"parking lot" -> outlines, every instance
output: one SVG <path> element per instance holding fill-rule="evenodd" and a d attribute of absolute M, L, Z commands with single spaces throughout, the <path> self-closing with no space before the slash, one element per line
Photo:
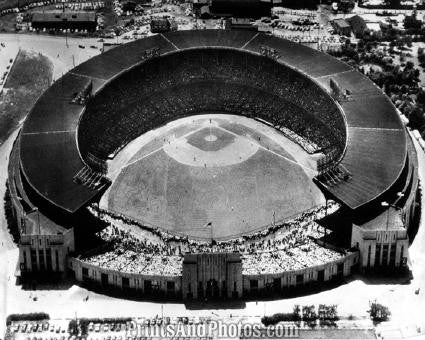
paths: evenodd
<path fill-rule="evenodd" d="M 137 339 L 141 336 L 154 335 L 161 328 L 165 329 L 167 325 L 172 325 L 175 329 L 181 328 L 183 332 L 187 332 L 192 325 L 207 324 L 211 322 L 211 317 L 155 317 L 153 318 L 118 318 L 111 321 L 106 321 L 112 319 L 75 319 L 36 321 L 13 321 L 9 327 L 10 333 L 14 339 L 21 340 L 62 340 L 69 339 L 106 340 L 128 340 Z"/>

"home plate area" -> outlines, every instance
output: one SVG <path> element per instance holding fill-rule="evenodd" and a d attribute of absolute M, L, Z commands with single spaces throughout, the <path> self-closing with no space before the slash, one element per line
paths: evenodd
<path fill-rule="evenodd" d="M 258 149 L 258 145 L 246 138 L 235 135 L 219 127 L 211 126 L 213 127 L 205 127 L 198 130 L 183 138 L 176 140 L 172 143 L 164 145 L 164 151 L 172 158 L 181 163 L 192 166 L 208 167 L 227 166 L 239 163 L 244 161 L 256 153 Z"/>

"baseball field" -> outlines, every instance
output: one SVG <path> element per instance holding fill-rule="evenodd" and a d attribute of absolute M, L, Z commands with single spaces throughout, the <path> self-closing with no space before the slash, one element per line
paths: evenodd
<path fill-rule="evenodd" d="M 203 239 L 226 239 L 251 232 L 300 213 L 324 202 L 324 197 L 312 181 L 314 160 L 298 146 L 285 138 L 273 129 L 255 121 L 243 117 L 219 115 L 210 115 L 184 119 L 159 129 L 149 136 L 143 136 L 123 150 L 112 167 L 115 171 L 113 183 L 103 200 L 108 209 L 125 214 L 148 225 L 163 228 L 170 232 Z"/>

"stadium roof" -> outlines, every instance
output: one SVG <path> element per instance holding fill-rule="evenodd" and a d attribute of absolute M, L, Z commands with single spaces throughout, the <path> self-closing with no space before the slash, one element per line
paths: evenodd
<path fill-rule="evenodd" d="M 338 19 L 333 20 L 333 23 L 341 28 L 351 28 L 350 24 L 346 20 L 342 18 L 338 18 Z"/>
<path fill-rule="evenodd" d="M 34 12 L 32 15 L 32 22 L 61 22 L 65 21 L 76 22 L 96 22 L 96 15 L 94 12 L 80 11 L 67 12 L 59 11 L 47 11 L 45 12 Z"/>
<path fill-rule="evenodd" d="M 73 177 L 84 165 L 80 154 L 76 135 L 80 117 L 84 111 L 84 106 L 69 103 L 72 97 L 92 81 L 94 93 L 107 82 L 140 62 L 144 50 L 159 46 L 162 54 L 183 49 L 205 47 L 227 47 L 259 53 L 261 45 L 266 45 L 277 50 L 279 54 L 279 61 L 305 74 L 329 91 L 330 78 L 334 79 L 340 87 L 351 91 L 351 100 L 340 103 L 346 118 L 348 138 L 342 164 L 352 175 L 351 179 L 328 189 L 334 197 L 353 209 L 360 207 L 377 198 L 380 194 L 389 189 L 399 176 L 405 163 L 406 153 L 406 140 L 405 131 L 395 107 L 379 88 L 363 75 L 354 70 L 348 65 L 326 54 L 292 42 L 275 37 L 251 31 L 196 30 L 194 31 L 180 31 L 157 35 L 120 46 L 89 60 L 73 69 L 48 89 L 36 103 L 25 122 L 21 136 L 21 167 L 28 181 L 39 194 L 57 206 L 69 212 L 74 212 L 84 205 L 95 196 L 97 192 L 73 181 Z"/>

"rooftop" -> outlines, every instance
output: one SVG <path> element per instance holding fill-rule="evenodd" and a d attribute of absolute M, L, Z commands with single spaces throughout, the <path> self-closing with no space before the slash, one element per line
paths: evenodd
<path fill-rule="evenodd" d="M 94 12 L 80 11 L 65 12 L 61 11 L 47 11 L 43 12 L 33 12 L 32 17 L 32 22 L 56 22 L 60 21 L 60 22 L 64 21 L 79 22 L 92 22 L 96 20 L 96 15 Z"/>
<path fill-rule="evenodd" d="M 393 207 L 390 207 L 384 211 L 373 219 L 359 225 L 362 229 L 367 230 L 380 230 L 384 229 L 389 230 L 404 230 L 404 224 L 402 220 L 401 211 Z"/>
<path fill-rule="evenodd" d="M 336 19 L 332 21 L 335 22 L 333 23 L 340 27 L 343 28 L 351 28 L 350 24 L 344 19 Z"/>

